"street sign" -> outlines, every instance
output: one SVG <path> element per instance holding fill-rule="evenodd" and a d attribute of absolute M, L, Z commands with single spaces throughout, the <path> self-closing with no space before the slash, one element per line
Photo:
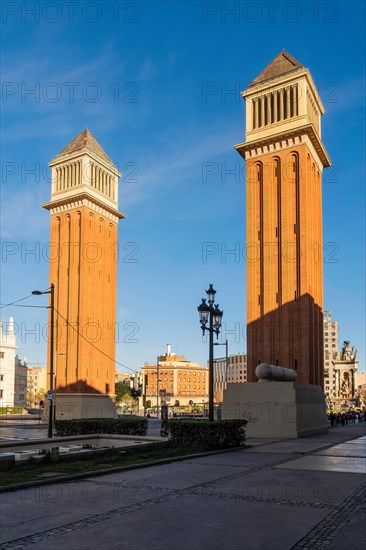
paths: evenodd
<path fill-rule="evenodd" d="M 51 401 L 53 397 L 53 391 L 49 390 L 47 394 L 47 399 Z"/>

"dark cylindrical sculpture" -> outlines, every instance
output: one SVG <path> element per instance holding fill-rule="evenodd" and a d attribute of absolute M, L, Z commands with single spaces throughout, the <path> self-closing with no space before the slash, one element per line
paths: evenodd
<path fill-rule="evenodd" d="M 296 381 L 297 375 L 296 371 L 286 368 L 264 363 L 260 363 L 256 368 L 255 373 L 257 377 L 260 381 L 275 381 L 292 382 Z"/>

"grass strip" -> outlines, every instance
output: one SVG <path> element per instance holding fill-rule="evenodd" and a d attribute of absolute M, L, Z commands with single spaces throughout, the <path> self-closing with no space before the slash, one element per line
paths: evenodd
<path fill-rule="evenodd" d="M 168 442 L 157 447 L 151 446 L 146 448 L 140 447 L 127 449 L 122 455 L 118 449 L 111 449 L 103 454 L 91 457 L 77 458 L 65 461 L 59 460 L 48 462 L 29 462 L 21 465 L 17 464 L 12 470 L 0 472 L 0 490 L 15 489 L 17 485 L 32 482 L 49 483 L 73 476 L 76 478 L 85 476 L 89 474 L 93 475 L 115 470 L 142 465 L 147 465 L 155 463 L 168 461 L 194 455 L 210 454 L 217 451 L 208 450 L 200 446 L 183 447 L 175 446 Z M 230 451 L 235 449 L 225 449 Z"/>

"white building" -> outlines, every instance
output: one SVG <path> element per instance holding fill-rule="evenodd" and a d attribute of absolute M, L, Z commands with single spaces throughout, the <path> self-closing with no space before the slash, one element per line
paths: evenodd
<path fill-rule="evenodd" d="M 27 377 L 27 369 L 26 362 L 23 364 L 16 354 L 16 339 L 14 327 L 14 322 L 12 316 L 7 323 L 0 323 L 0 406 L 3 407 L 25 406 L 26 399 Z"/>
<path fill-rule="evenodd" d="M 14 407 L 16 398 L 15 395 L 15 375 L 16 353 L 16 339 L 14 331 L 14 324 L 13 319 L 11 316 L 7 324 L 0 323 L 0 406 L 5 407 Z"/>

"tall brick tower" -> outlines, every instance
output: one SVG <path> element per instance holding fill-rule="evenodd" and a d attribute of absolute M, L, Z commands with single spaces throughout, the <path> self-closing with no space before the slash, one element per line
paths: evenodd
<path fill-rule="evenodd" d="M 42 206 L 50 211 L 51 224 L 50 235 L 50 283 L 54 283 L 55 319 L 56 326 L 54 363 L 55 371 L 56 414 L 58 418 L 94 416 L 114 416 L 115 408 L 111 398 L 114 394 L 117 244 L 117 222 L 125 216 L 118 209 L 118 184 L 119 172 L 89 131 L 85 129 L 51 161 L 52 181 L 51 200 Z"/>
<path fill-rule="evenodd" d="M 248 382 L 256 382 L 255 367 L 263 362 L 295 369 L 299 383 L 323 385 L 323 282 L 322 259 L 322 200 L 321 175 L 324 167 L 330 166 L 330 161 L 321 140 L 321 119 L 324 109 L 309 71 L 285 51 L 282 51 L 242 93 L 246 103 L 246 141 L 235 147 L 246 162 L 247 293 L 247 340 Z"/>

